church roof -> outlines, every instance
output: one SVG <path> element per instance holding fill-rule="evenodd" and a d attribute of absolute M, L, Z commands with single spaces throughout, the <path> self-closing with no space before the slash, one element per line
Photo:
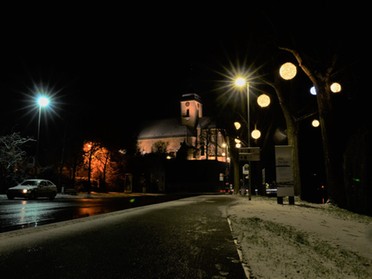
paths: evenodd
<path fill-rule="evenodd" d="M 155 120 L 147 122 L 142 130 L 138 135 L 138 139 L 146 139 L 176 137 L 180 137 L 194 134 L 186 126 L 182 126 L 178 118 L 170 118 L 168 119 Z"/>
<path fill-rule="evenodd" d="M 187 127 L 182 125 L 179 118 L 170 118 L 166 119 L 156 120 L 150 121 L 145 123 L 144 128 L 140 132 L 138 136 L 138 140 L 144 139 L 165 138 L 174 137 L 195 136 L 195 131 Z M 199 120 L 199 124 L 201 128 L 215 128 L 215 123 L 208 117 L 203 117 Z"/>
<path fill-rule="evenodd" d="M 181 97 L 181 101 L 184 101 L 195 100 L 199 102 L 201 102 L 201 98 L 198 94 L 194 93 L 189 93 L 187 94 L 183 94 Z"/>

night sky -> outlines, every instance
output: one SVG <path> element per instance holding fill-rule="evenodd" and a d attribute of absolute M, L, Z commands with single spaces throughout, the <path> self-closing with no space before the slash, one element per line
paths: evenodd
<path fill-rule="evenodd" d="M 335 51 L 341 56 L 343 77 L 347 78 L 344 104 L 353 103 L 365 94 L 365 57 L 370 50 L 368 41 L 367 20 L 363 15 L 364 7 L 338 7 L 335 11 L 327 1 L 321 1 L 322 5 L 314 2 L 310 7 L 286 7 L 274 4 L 251 7 L 224 6 L 214 3 L 214 7 L 201 7 L 190 2 L 181 3 L 178 7 L 166 5 L 120 6 L 111 5 L 82 7 L 64 6 L 45 6 L 41 9 L 14 9 L 2 18 L 1 37 L 0 84 L 1 100 L 1 135 L 19 130 L 25 136 L 36 137 L 38 109 L 33 100 L 34 91 L 43 90 L 51 94 L 53 103 L 46 113 L 42 115 L 41 128 L 42 135 L 50 140 L 55 136 L 60 138 L 65 131 L 78 131 L 87 136 L 93 136 L 118 145 L 127 143 L 133 136 L 143 121 L 178 116 L 180 96 L 185 93 L 199 93 L 205 104 L 205 115 L 226 113 L 218 100 L 226 71 L 232 65 L 262 68 L 271 63 L 274 57 L 269 55 L 278 45 L 301 49 L 312 55 L 327 57 Z"/>

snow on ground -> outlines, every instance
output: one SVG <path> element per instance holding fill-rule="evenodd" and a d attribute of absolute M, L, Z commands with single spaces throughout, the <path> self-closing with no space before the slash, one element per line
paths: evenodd
<path fill-rule="evenodd" d="M 291 206 L 285 198 L 283 204 L 278 204 L 275 198 L 252 196 L 251 201 L 247 197 L 235 196 L 236 203 L 228 209 L 227 213 L 233 235 L 248 273 L 249 278 L 361 278 L 372 278 L 372 217 L 351 213 L 330 204 L 315 204 L 297 200 Z"/>
<path fill-rule="evenodd" d="M 246 270 L 247 277 L 252 278 L 288 279 L 293 278 L 319 278 L 338 279 L 359 278 L 363 279 L 372 278 L 372 217 L 352 213 L 329 204 L 314 204 L 296 199 L 294 205 L 289 205 L 286 199 L 283 204 L 278 204 L 275 198 L 255 196 L 250 200 L 245 196 L 232 195 L 233 205 L 227 208 L 226 214 L 235 240 Z M 103 220 L 109 221 L 120 216 L 120 212 L 114 212 L 109 214 L 100 215 L 41 226 L 33 229 L 35 239 L 42 241 L 45 232 L 51 233 L 49 229 L 53 228 L 53 234 L 64 234 L 66 230 L 71 230 L 73 226 L 66 226 L 66 224 L 77 224 L 80 231 L 83 227 L 90 230 L 92 226 L 104 225 Z M 0 234 L 0 250 L 20 245 L 30 239 L 32 230 L 24 229 L 24 230 Z M 127 214 L 134 214 L 138 211 L 134 208 L 126 210 Z"/>

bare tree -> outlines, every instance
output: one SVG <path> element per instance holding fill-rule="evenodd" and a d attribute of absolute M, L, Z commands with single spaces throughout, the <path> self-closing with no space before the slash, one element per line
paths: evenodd
<path fill-rule="evenodd" d="M 295 106 L 285 93 L 281 86 L 281 83 L 279 79 L 278 75 L 275 75 L 273 83 L 267 82 L 275 91 L 279 101 L 283 114 L 286 123 L 287 133 L 287 137 L 288 145 L 293 146 L 293 151 L 292 158 L 293 162 L 294 188 L 294 194 L 297 196 L 301 195 L 302 188 L 301 185 L 300 167 L 299 160 L 299 149 L 298 144 L 299 122 L 298 122 L 293 109 Z"/>
<path fill-rule="evenodd" d="M 84 162 L 87 166 L 88 173 L 87 186 L 87 193 L 90 194 L 91 190 L 91 186 L 92 166 L 92 162 L 97 151 L 101 148 L 101 144 L 97 142 L 88 141 L 90 142 L 85 142 L 83 147 L 84 153 Z"/>
<path fill-rule="evenodd" d="M 333 135 L 333 111 L 331 99 L 331 88 L 332 78 L 335 71 L 336 56 L 333 57 L 329 66 L 327 67 L 322 67 L 323 71 L 309 58 L 301 55 L 297 50 L 281 47 L 279 48 L 292 54 L 297 61 L 298 65 L 310 80 L 316 89 L 317 97 L 318 111 L 321 130 L 323 151 L 325 170 L 328 193 L 329 197 L 338 203 L 343 204 L 345 199 L 344 193 L 338 185 L 342 185 L 342 175 L 339 175 L 338 160 L 336 155 L 336 151 L 333 147 L 332 142 L 334 142 Z M 286 109 L 282 102 L 281 103 L 288 127 L 288 128 L 293 130 L 288 133 L 295 140 L 297 130 L 291 117 L 286 113 Z M 276 92 L 280 95 L 280 90 Z"/>
<path fill-rule="evenodd" d="M 17 178 L 17 175 L 23 176 L 27 168 L 24 168 L 27 157 L 27 153 L 24 149 L 25 144 L 35 140 L 31 138 L 25 138 L 21 137 L 20 133 L 14 131 L 14 133 L 0 137 L 0 171 L 1 179 L 5 182 L 13 182 L 13 180 L 21 179 L 23 178 Z"/>

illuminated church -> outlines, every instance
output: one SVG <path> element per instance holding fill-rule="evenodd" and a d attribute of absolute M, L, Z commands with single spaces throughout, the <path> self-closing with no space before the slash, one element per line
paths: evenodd
<path fill-rule="evenodd" d="M 190 93 L 181 95 L 180 106 L 180 116 L 177 118 L 173 118 L 149 121 L 140 132 L 137 139 L 137 149 L 141 154 L 158 153 L 166 153 L 169 159 L 181 157 L 187 160 L 213 160 L 223 162 L 229 162 L 227 138 L 224 130 L 217 127 L 214 121 L 209 117 L 203 116 L 203 105 L 200 96 L 194 93 Z"/>

